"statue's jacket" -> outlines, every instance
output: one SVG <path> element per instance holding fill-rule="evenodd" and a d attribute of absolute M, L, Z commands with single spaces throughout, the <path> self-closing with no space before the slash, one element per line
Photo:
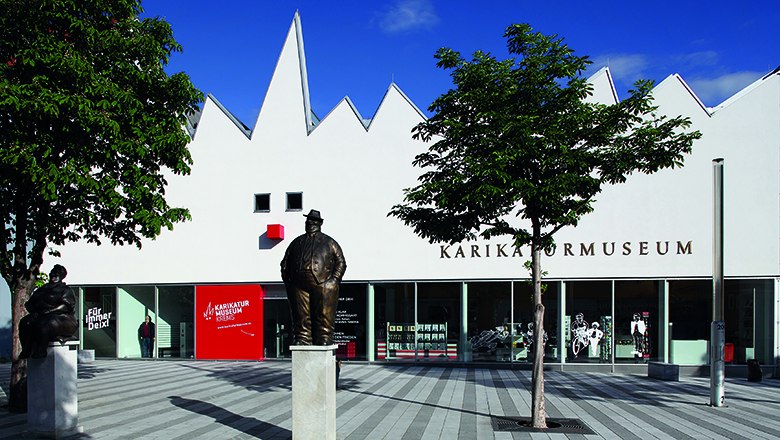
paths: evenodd
<path fill-rule="evenodd" d="M 311 272 L 316 281 L 320 284 L 332 278 L 340 281 L 344 275 L 346 268 L 346 263 L 341 249 L 337 242 L 329 236 L 321 232 L 310 235 L 304 234 L 296 238 L 288 247 L 281 263 L 283 280 L 286 282 L 295 281 L 297 274 Z"/>

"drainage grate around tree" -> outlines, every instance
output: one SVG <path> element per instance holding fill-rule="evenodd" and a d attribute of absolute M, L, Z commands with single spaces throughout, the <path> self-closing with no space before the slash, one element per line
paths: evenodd
<path fill-rule="evenodd" d="M 539 429 L 532 426 L 531 417 L 491 416 L 492 427 L 494 431 L 510 431 L 533 432 L 559 433 L 568 434 L 596 434 L 588 426 L 578 419 L 558 418 L 547 418 L 547 429 Z"/>

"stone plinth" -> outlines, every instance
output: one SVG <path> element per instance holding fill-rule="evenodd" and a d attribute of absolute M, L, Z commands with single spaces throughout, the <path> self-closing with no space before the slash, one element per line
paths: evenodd
<path fill-rule="evenodd" d="M 27 362 L 27 420 L 30 431 L 36 434 L 52 438 L 60 438 L 80 432 L 78 424 L 77 366 L 78 340 L 64 344 L 54 343 L 47 348 L 47 358 L 36 359 L 30 358 Z"/>
<path fill-rule="evenodd" d="M 335 352 L 337 345 L 329 346 L 291 346 L 292 356 L 292 412 L 293 440 L 336 440 L 336 361 Z"/>
<path fill-rule="evenodd" d="M 668 381 L 679 381 L 679 365 L 659 362 L 648 362 L 648 377 Z"/>

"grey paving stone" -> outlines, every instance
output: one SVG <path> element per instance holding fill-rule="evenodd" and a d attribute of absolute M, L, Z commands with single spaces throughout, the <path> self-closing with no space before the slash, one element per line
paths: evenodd
<path fill-rule="evenodd" d="M 447 368 L 409 363 L 404 365 L 346 364 L 337 395 L 337 434 L 339 439 L 447 440 L 460 439 L 631 439 L 671 438 L 780 439 L 780 380 L 770 379 L 758 384 L 730 378 L 726 383 L 727 408 L 711 408 L 706 404 L 709 397 L 708 378 L 685 378 L 679 382 L 652 381 L 640 376 L 561 372 L 545 372 L 546 405 L 549 417 L 577 417 L 597 433 L 592 435 L 492 431 L 491 415 L 530 415 L 530 372 L 483 368 Z M 239 362 L 98 360 L 91 364 L 81 366 L 79 373 L 79 400 L 80 422 L 86 432 L 78 438 L 99 440 L 130 439 L 194 440 L 200 438 L 239 439 L 291 439 L 290 363 L 283 362 Z M 11 414 L 0 407 L 0 439 L 33 438 L 27 430 L 25 415 Z M 0 381 L 7 391 L 8 364 L 0 365 Z M 0 392 L 0 403 L 6 400 L 5 392 Z"/>

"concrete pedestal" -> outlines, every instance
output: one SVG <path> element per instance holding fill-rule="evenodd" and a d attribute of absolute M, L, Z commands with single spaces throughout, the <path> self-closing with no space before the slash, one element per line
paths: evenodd
<path fill-rule="evenodd" d="M 77 366 L 78 340 L 62 345 L 58 343 L 51 344 L 47 350 L 47 357 L 39 359 L 30 358 L 27 362 L 27 404 L 28 408 L 27 417 L 28 426 L 33 433 L 52 438 L 60 438 L 80 432 L 78 424 Z"/>
<path fill-rule="evenodd" d="M 679 365 L 659 362 L 648 362 L 648 377 L 668 381 L 679 381 Z"/>
<path fill-rule="evenodd" d="M 292 412 L 293 440 L 336 440 L 336 361 L 335 352 L 337 345 L 329 346 L 291 346 L 292 356 Z"/>

